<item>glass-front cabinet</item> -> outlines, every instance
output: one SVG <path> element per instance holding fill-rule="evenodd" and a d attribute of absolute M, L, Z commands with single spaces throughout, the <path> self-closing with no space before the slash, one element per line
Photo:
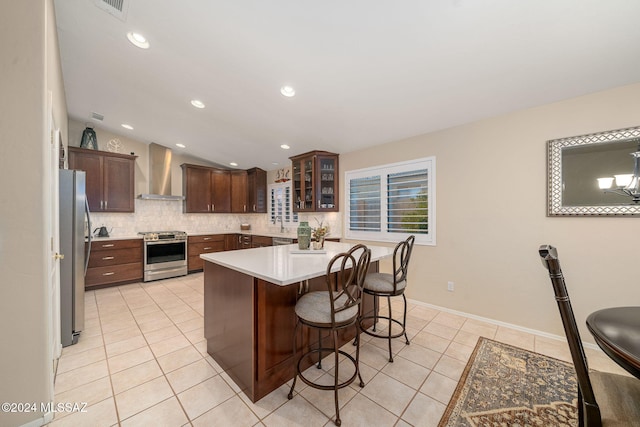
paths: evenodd
<path fill-rule="evenodd" d="M 294 203 L 293 208 L 294 212 L 331 212 L 338 211 L 338 154 L 321 151 L 314 151 L 292 157 L 292 174 Z"/>

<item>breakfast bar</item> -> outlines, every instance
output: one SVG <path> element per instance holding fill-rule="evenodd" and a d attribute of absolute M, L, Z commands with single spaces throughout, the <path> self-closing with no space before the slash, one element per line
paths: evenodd
<path fill-rule="evenodd" d="M 306 292 L 326 289 L 325 275 L 327 266 L 332 257 L 351 248 L 351 244 L 326 241 L 324 251 L 297 253 L 297 245 L 276 246 L 206 254 L 200 255 L 204 262 L 204 316 L 207 351 L 253 402 L 257 401 L 293 377 L 294 372 L 293 353 L 293 335 L 296 322 L 294 307 L 299 296 Z M 370 272 L 378 272 L 378 260 L 392 256 L 393 248 L 369 246 L 372 252 Z M 303 328 L 302 339 L 298 339 L 298 351 L 317 346 L 318 336 Z M 340 337 L 341 344 L 354 339 L 355 330 L 345 330 Z M 363 309 L 365 313 L 373 313 L 373 299 L 363 298 Z"/>

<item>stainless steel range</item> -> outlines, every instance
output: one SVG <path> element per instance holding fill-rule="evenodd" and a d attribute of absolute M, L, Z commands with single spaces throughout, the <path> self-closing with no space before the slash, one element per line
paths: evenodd
<path fill-rule="evenodd" d="M 188 273 L 187 260 L 187 236 L 186 232 L 180 231 L 155 231 L 151 232 L 140 232 L 144 239 L 144 282 L 186 275 Z"/>

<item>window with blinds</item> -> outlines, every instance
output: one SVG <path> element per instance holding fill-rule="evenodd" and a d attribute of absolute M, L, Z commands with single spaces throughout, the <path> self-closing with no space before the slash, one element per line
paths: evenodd
<path fill-rule="evenodd" d="M 269 212 L 271 222 L 275 224 L 279 222 L 281 217 L 284 225 L 298 223 L 298 214 L 293 212 L 292 205 L 292 198 L 291 181 L 284 183 L 269 184 L 269 193 L 270 197 Z"/>
<path fill-rule="evenodd" d="M 417 244 L 435 245 L 435 157 L 421 159 L 347 172 L 345 188 L 348 202 L 346 210 L 346 238 L 395 242 L 406 238 L 410 235 L 415 235 Z"/>

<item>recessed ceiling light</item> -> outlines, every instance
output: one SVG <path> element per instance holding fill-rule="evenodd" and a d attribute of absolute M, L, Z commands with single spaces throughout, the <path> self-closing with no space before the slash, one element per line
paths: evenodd
<path fill-rule="evenodd" d="M 280 91 L 283 96 L 288 97 L 292 97 L 295 95 L 295 91 L 293 87 L 286 85 L 288 86 L 285 86 L 281 87 Z"/>
<path fill-rule="evenodd" d="M 127 124 L 121 124 L 122 127 L 129 130 L 133 130 L 133 127 L 131 125 Z"/>
<path fill-rule="evenodd" d="M 195 100 L 191 100 L 191 104 L 195 107 L 201 109 L 205 108 L 205 104 L 201 101 L 197 100 L 193 99 Z"/>
<path fill-rule="evenodd" d="M 287 150 L 290 149 L 290 146 L 286 144 L 282 144 L 281 146 L 280 144 L 280 148 Z"/>
<path fill-rule="evenodd" d="M 272 165 L 276 166 L 277 165 L 280 163 L 276 162 L 272 162 Z"/>
<path fill-rule="evenodd" d="M 232 166 L 236 167 L 237 166 L 239 165 L 235 162 L 230 162 L 229 164 Z"/>
<path fill-rule="evenodd" d="M 147 49 L 151 46 L 150 45 L 147 39 L 142 35 L 138 33 L 134 32 L 129 32 L 128 34 L 127 32 L 127 37 L 130 42 L 136 46 L 143 49 Z"/>
<path fill-rule="evenodd" d="M 186 148 L 186 146 L 185 145 L 180 143 L 176 143 L 175 145 L 180 148 Z"/>

